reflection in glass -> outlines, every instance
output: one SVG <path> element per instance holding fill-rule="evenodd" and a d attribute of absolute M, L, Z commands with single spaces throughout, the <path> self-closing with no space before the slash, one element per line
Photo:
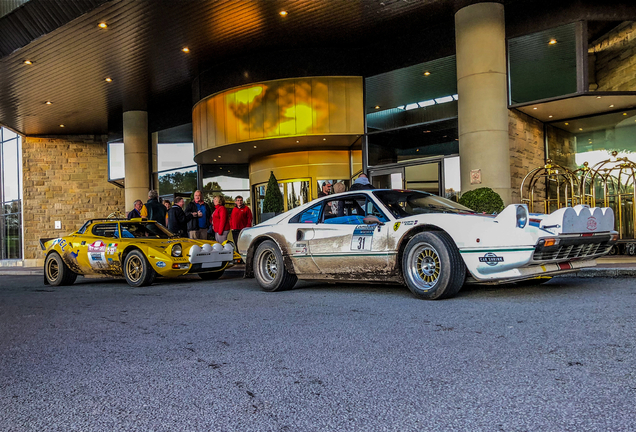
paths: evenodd
<path fill-rule="evenodd" d="M 310 201 L 311 193 L 309 179 L 296 179 L 292 180 L 279 181 L 278 186 L 284 198 L 284 212 L 300 206 Z M 263 183 L 255 186 L 256 216 L 257 223 L 261 221 L 261 216 L 263 213 L 264 200 L 267 187 L 267 183 Z"/>
<path fill-rule="evenodd" d="M 236 196 L 241 196 L 244 200 L 244 204 L 251 207 L 251 196 L 249 184 L 248 164 L 226 164 L 222 165 L 201 165 L 204 199 L 211 205 L 213 196 L 222 194 L 225 198 L 227 208 L 233 208 Z"/>
<path fill-rule="evenodd" d="M 159 193 L 163 196 L 175 193 L 176 192 L 181 193 L 194 192 L 197 188 L 197 171 L 196 167 L 189 167 L 191 168 L 186 168 L 159 173 Z"/>

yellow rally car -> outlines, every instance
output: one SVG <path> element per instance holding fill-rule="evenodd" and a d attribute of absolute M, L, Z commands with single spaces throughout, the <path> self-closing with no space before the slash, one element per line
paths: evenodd
<path fill-rule="evenodd" d="M 45 283 L 56 286 L 73 284 L 78 275 L 98 274 L 118 277 L 123 276 L 130 286 L 137 287 L 151 284 L 156 276 L 173 277 L 195 273 L 205 280 L 219 279 L 225 269 L 240 261 L 240 257 L 234 250 L 233 244 L 227 241 L 222 244 L 213 241 L 188 239 L 176 236 L 161 225 L 154 221 L 143 219 L 94 219 L 86 222 L 78 231 L 64 237 L 53 239 L 41 239 L 40 244 L 46 255 L 44 267 Z"/>

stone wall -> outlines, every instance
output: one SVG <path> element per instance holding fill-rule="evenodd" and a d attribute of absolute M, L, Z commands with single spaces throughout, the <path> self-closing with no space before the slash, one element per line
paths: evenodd
<path fill-rule="evenodd" d="M 512 199 L 513 203 L 521 203 L 520 189 L 521 184 L 525 176 L 533 169 L 545 165 L 545 152 L 543 130 L 543 123 L 517 110 L 511 109 L 509 112 L 509 138 L 511 177 Z M 535 197 L 538 192 L 540 197 L 545 197 L 545 192 L 544 183 L 540 182 L 539 187 L 535 189 Z M 527 188 L 524 192 L 524 198 L 527 198 Z"/>
<path fill-rule="evenodd" d="M 108 164 L 106 143 L 101 137 L 79 136 L 60 138 L 39 138 L 25 137 L 22 144 L 23 170 L 23 203 L 25 266 L 38 266 L 43 264 L 44 257 L 39 244 L 39 238 L 56 238 L 79 229 L 87 219 L 105 217 L 115 210 L 124 211 L 124 190 L 108 183 Z M 55 221 L 61 221 L 61 229 L 55 229 Z"/>
<path fill-rule="evenodd" d="M 621 24 L 591 44 L 588 49 L 589 59 L 595 61 L 595 76 L 590 78 L 590 89 L 600 91 L 636 91 L 636 22 L 628 21 Z"/>

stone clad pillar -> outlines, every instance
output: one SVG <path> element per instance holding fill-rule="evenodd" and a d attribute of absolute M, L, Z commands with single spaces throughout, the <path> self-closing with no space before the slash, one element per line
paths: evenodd
<path fill-rule="evenodd" d="M 130 211 L 133 207 L 134 200 L 140 199 L 145 203 L 147 199 L 149 187 L 149 171 L 148 118 L 146 111 L 127 111 L 123 113 L 123 131 L 125 163 L 125 197 L 126 211 Z"/>
<path fill-rule="evenodd" d="M 462 192 L 482 187 L 489 187 L 499 193 L 506 205 L 511 204 L 511 178 L 508 133 L 507 83 L 504 7 L 501 3 L 483 2 L 470 5 L 459 9 L 455 15 L 458 104 L 459 145 L 461 167 L 461 180 Z M 481 184 L 471 183 L 471 171 L 477 175 L 476 169 L 481 171 Z"/>

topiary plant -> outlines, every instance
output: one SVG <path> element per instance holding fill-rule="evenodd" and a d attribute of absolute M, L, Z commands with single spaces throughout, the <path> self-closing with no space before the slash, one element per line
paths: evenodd
<path fill-rule="evenodd" d="M 479 213 L 488 213 L 488 214 L 501 212 L 504 208 L 504 204 L 499 194 L 487 187 L 483 187 L 469 191 L 463 194 L 459 200 L 459 203 Z"/>
<path fill-rule="evenodd" d="M 272 171 L 267 186 L 263 204 L 263 213 L 275 213 L 277 214 L 283 212 L 284 208 L 283 197 L 280 191 L 277 180 Z"/>

